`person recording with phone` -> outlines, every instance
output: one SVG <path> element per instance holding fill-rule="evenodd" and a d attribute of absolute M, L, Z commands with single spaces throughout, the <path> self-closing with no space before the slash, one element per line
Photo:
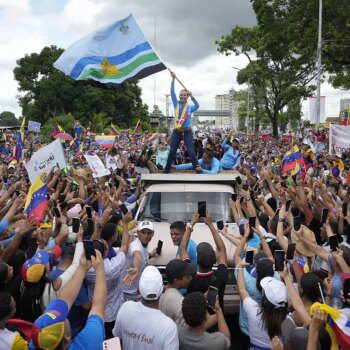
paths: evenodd
<path fill-rule="evenodd" d="M 208 290 L 209 286 L 215 286 L 218 290 L 218 295 L 222 310 L 224 306 L 223 299 L 228 278 L 227 259 L 226 248 L 217 230 L 212 221 L 211 215 L 207 212 L 206 213 L 202 213 L 205 225 L 209 228 L 215 243 L 216 253 L 211 245 L 206 242 L 199 243 L 197 247 L 197 274 L 194 276 L 189 285 L 187 291 L 189 293 L 196 291 L 204 293 Z M 193 226 L 199 224 L 200 214 L 197 213 L 192 216 L 191 224 L 187 228 L 180 245 L 180 259 L 189 262 L 189 257 L 187 249 L 191 234 L 193 231 Z M 214 272 L 213 265 L 217 263 L 217 268 Z"/>
<path fill-rule="evenodd" d="M 175 82 L 176 76 L 174 72 L 170 72 L 172 78 L 171 87 L 171 95 L 173 104 L 175 111 L 175 125 L 171 136 L 170 145 L 170 149 L 166 165 L 163 173 L 169 173 L 172 165 L 175 159 L 176 153 L 182 139 L 183 139 L 192 163 L 194 169 L 196 168 L 198 161 L 194 149 L 194 144 L 193 133 L 191 127 L 191 114 L 199 109 L 199 104 L 190 91 L 184 89 L 180 91 L 179 98 L 179 102 L 175 93 Z M 193 103 L 194 104 L 188 104 L 188 98 L 190 97 Z"/>

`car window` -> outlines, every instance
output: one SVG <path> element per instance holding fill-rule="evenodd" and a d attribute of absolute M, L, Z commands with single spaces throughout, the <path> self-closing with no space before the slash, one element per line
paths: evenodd
<path fill-rule="evenodd" d="M 143 207 L 141 208 L 137 220 L 149 219 L 153 219 L 156 221 L 162 221 L 173 222 L 178 220 L 185 221 L 190 221 L 192 214 L 196 212 L 198 207 L 198 202 L 202 201 L 206 201 L 208 210 L 212 217 L 213 221 L 224 220 L 224 222 L 232 222 L 232 219 L 228 203 L 231 193 L 225 192 L 151 192 L 146 195 L 146 200 Z"/>

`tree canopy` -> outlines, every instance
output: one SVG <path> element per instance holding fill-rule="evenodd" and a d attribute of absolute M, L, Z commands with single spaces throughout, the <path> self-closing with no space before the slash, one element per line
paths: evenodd
<path fill-rule="evenodd" d="M 54 46 L 44 47 L 39 54 L 33 53 L 18 60 L 13 74 L 19 85 L 20 94 L 18 98 L 23 114 L 29 119 L 43 122 L 58 115 L 66 115 L 70 113 L 85 125 L 92 121 L 95 115 L 101 113 L 111 118 L 112 122 L 124 127 L 134 126 L 139 118 L 145 123 L 149 122 L 148 107 L 141 101 L 141 90 L 137 83 L 125 83 L 117 88 L 109 88 L 102 84 L 91 81 L 76 81 L 54 68 L 53 64 L 64 50 Z"/>
<path fill-rule="evenodd" d="M 19 124 L 19 120 L 16 118 L 14 113 L 9 111 L 4 111 L 0 113 L 0 126 L 18 126 Z"/>

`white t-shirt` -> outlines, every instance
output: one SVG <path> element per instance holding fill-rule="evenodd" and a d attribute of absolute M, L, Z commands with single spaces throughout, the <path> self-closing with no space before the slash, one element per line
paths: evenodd
<path fill-rule="evenodd" d="M 155 309 L 144 306 L 141 302 L 127 301 L 122 306 L 119 311 L 113 331 L 114 336 L 118 337 L 122 340 L 123 350 L 133 350 L 137 349 L 150 350 L 179 350 L 179 344 L 177 328 L 176 324 L 168 317 L 162 313 L 159 309 Z"/>
<path fill-rule="evenodd" d="M 127 270 L 133 267 L 133 255 L 135 251 L 139 251 L 141 254 L 142 259 L 138 275 L 135 279 L 130 286 L 128 286 L 124 284 L 123 289 L 124 293 L 134 294 L 137 292 L 139 283 L 140 277 L 145 267 L 146 267 L 149 256 L 148 250 L 142 245 L 141 241 L 137 238 L 129 245 L 125 263 L 124 276 L 125 276 Z"/>
<path fill-rule="evenodd" d="M 22 338 L 18 332 L 12 332 L 5 328 L 5 329 L 0 330 L 0 349 L 3 350 L 26 350 L 28 346 L 27 342 Z"/>
<path fill-rule="evenodd" d="M 187 325 L 183 317 L 182 310 L 182 302 L 184 298 L 182 294 L 177 289 L 173 288 L 167 288 L 165 292 L 161 295 L 159 303 L 159 308 L 163 313 L 169 317 L 178 325 L 185 327 Z"/>
<path fill-rule="evenodd" d="M 252 345 L 260 346 L 263 347 L 270 348 L 270 339 L 267 331 L 263 328 L 263 324 L 261 319 L 260 308 L 259 304 L 254 300 L 250 297 L 246 297 L 243 302 L 243 307 L 248 319 L 248 325 L 250 337 L 250 341 Z"/>

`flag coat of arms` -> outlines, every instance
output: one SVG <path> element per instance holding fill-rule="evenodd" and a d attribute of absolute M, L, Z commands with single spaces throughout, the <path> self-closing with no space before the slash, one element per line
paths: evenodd
<path fill-rule="evenodd" d="M 165 69 L 167 68 L 163 63 L 146 38 L 132 15 L 114 22 L 101 28 L 70 45 L 54 64 L 54 67 L 60 70 L 75 80 L 87 80 L 91 79 L 102 83 L 115 84 L 119 84 L 131 80 L 137 80 Z"/>

